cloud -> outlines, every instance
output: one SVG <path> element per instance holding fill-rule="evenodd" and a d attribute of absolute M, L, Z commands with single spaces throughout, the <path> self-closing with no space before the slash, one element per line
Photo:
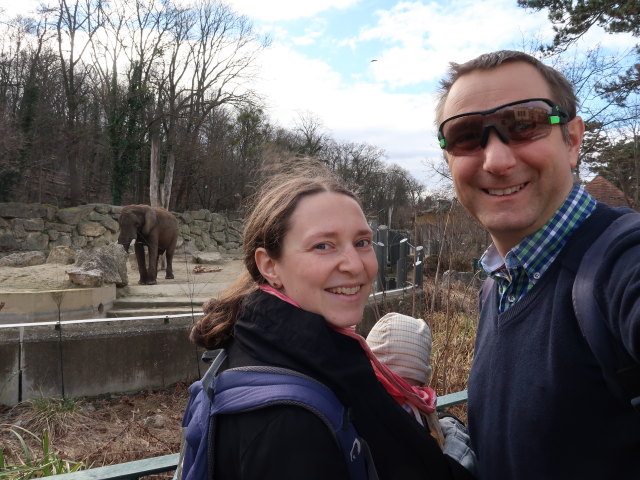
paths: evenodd
<path fill-rule="evenodd" d="M 422 160 L 431 154 L 439 155 L 433 129 L 433 102 L 429 91 L 416 94 L 401 94 L 387 91 L 381 82 L 350 82 L 324 62 L 307 57 L 286 46 L 276 43 L 263 54 L 260 79 L 255 88 L 267 94 L 267 108 L 272 119 L 284 127 L 292 128 L 299 112 L 309 111 L 316 115 L 326 127 L 331 136 L 339 141 L 360 143 L 364 142 L 385 149 L 389 162 L 397 163 L 407 169 L 418 179 L 425 179 L 425 169 Z"/>
<path fill-rule="evenodd" d="M 376 80 L 387 82 L 393 88 L 433 81 L 441 77 L 450 61 L 462 62 L 485 52 L 521 43 L 523 48 L 534 38 L 550 39 L 551 28 L 546 25 L 545 14 L 528 12 L 518 7 L 510 0 L 497 0 L 490 2 L 452 1 L 445 6 L 434 3 L 408 2 L 400 3 L 388 10 L 378 10 L 376 14 L 378 21 L 376 25 L 363 28 L 351 42 L 355 44 L 376 41 L 386 45 L 379 56 L 380 61 L 375 70 Z"/>
<path fill-rule="evenodd" d="M 3 13 L 4 18 L 12 17 L 16 15 L 22 15 L 27 16 L 31 13 L 34 12 L 41 2 L 40 0 L 0 0 L 0 13 Z"/>
<path fill-rule="evenodd" d="M 268 22 L 286 21 L 312 17 L 322 12 L 333 8 L 343 10 L 357 4 L 359 0 L 317 0 L 313 1 L 299 0 L 231 0 L 227 2 L 234 10 L 241 14 L 249 16 L 256 20 Z"/>
<path fill-rule="evenodd" d="M 314 19 L 310 21 L 310 25 L 304 28 L 304 34 L 300 36 L 296 36 L 291 38 L 292 43 L 297 46 L 306 46 L 314 44 L 317 40 L 325 35 L 327 26 L 325 21 L 322 19 Z"/>

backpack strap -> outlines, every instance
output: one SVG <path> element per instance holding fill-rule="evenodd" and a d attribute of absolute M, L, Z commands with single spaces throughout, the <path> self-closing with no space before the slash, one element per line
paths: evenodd
<path fill-rule="evenodd" d="M 342 404 L 331 390 L 319 382 L 296 371 L 273 367 L 250 366 L 226 370 L 216 377 L 213 389 L 215 393 L 211 411 L 212 419 L 210 425 L 214 425 L 216 415 L 239 413 L 276 405 L 290 405 L 304 408 L 317 415 L 329 429 L 343 454 L 351 479 L 373 479 L 377 478 L 371 457 L 365 442 L 358 435 L 349 417 L 349 411 Z M 210 449 L 213 444 L 213 436 L 210 432 Z"/>
<path fill-rule="evenodd" d="M 211 386 L 219 368 L 226 358 L 228 354 L 222 349 L 204 352 L 202 356 L 203 361 L 211 364 L 204 376 L 189 387 L 190 397 L 184 412 L 182 423 L 182 434 L 180 453 L 176 472 L 174 476 L 174 480 L 198 480 L 206 477 L 208 471 L 207 458 L 208 454 L 207 443 L 207 433 L 209 429 L 209 414 L 212 396 Z"/>
<path fill-rule="evenodd" d="M 596 240 L 583 256 L 574 281 L 572 296 L 573 306 L 581 331 L 604 373 L 604 377 L 609 387 L 618 397 L 628 401 L 635 410 L 640 414 L 640 367 L 614 337 L 603 319 L 604 315 L 595 299 L 594 291 L 596 274 L 605 254 L 613 242 L 626 233 L 640 228 L 640 214 L 635 212 L 625 214 L 617 218 Z"/>

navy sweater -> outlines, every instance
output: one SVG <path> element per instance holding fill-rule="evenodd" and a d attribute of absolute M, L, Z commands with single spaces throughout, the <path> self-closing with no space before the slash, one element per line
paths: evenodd
<path fill-rule="evenodd" d="M 600 368 L 581 333 L 572 305 L 572 285 L 578 265 L 587 248 L 620 211 L 599 204 L 593 215 L 574 233 L 553 264 L 530 292 L 511 308 L 501 314 L 497 313 L 497 289 L 495 285 L 482 304 L 473 364 L 469 381 L 469 422 L 471 437 L 479 462 L 480 480 L 618 479 L 640 479 L 640 416 L 608 390 Z M 640 362 L 640 231 L 614 243 L 598 273 L 594 294 L 605 314 L 614 334 L 636 361 Z"/>

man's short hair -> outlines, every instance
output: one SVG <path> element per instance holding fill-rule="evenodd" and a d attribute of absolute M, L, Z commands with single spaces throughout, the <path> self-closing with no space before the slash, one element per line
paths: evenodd
<path fill-rule="evenodd" d="M 488 70 L 496 68 L 505 63 L 524 62 L 534 66 L 542 75 L 549 86 L 553 96 L 552 100 L 565 109 L 571 120 L 576 116 L 578 102 L 572 85 L 563 74 L 553 68 L 546 65 L 536 58 L 523 52 L 508 50 L 501 50 L 483 54 L 478 57 L 461 64 L 451 62 L 447 74 L 440 82 L 440 87 L 438 91 L 438 102 L 436 108 L 436 127 L 444 120 L 443 115 L 445 102 L 454 83 L 462 76 L 477 70 Z M 561 125 L 565 142 L 570 143 L 567 125 Z"/>

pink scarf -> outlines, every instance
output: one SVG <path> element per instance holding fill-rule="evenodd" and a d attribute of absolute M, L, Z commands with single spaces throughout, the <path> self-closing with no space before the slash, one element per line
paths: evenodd
<path fill-rule="evenodd" d="M 408 404 L 427 414 L 434 412 L 436 407 L 436 395 L 433 389 L 429 387 L 424 387 L 412 386 L 399 376 L 394 373 L 385 365 L 378 360 L 369 347 L 366 341 L 362 336 L 355 333 L 355 326 L 346 328 L 335 327 L 329 324 L 329 326 L 338 332 L 354 339 L 358 342 L 370 361 L 377 378 L 391 396 L 401 405 Z M 275 296 L 292 305 L 301 308 L 295 301 L 278 290 L 266 284 L 262 284 L 260 289 Z"/>

